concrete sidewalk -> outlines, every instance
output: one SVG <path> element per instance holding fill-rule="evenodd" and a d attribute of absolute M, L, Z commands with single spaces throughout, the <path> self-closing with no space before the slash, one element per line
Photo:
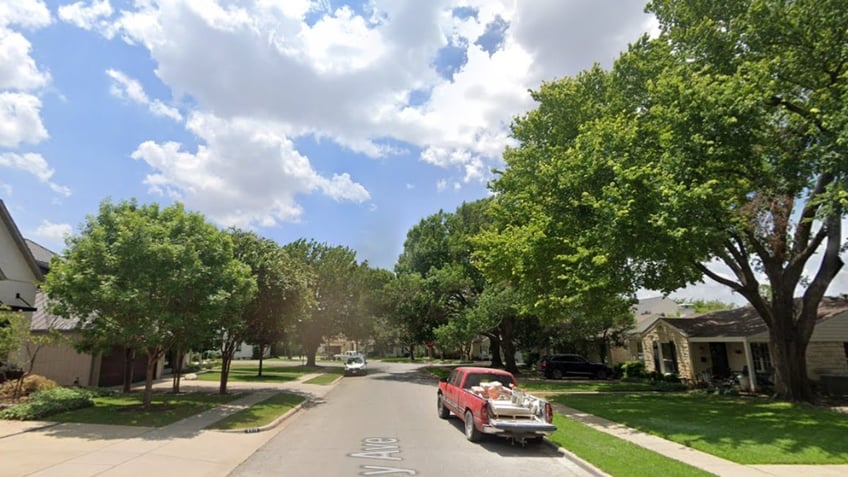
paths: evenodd
<path fill-rule="evenodd" d="M 0 421 L 0 477 L 37 476 L 41 477 L 110 476 L 225 476 L 285 427 L 269 428 L 267 432 L 224 432 L 204 429 L 209 425 L 229 415 L 254 404 L 279 391 L 287 391 L 304 395 L 312 405 L 323 403 L 323 398 L 334 386 L 311 385 L 303 383 L 316 375 L 307 375 L 294 382 L 278 384 L 261 384 L 231 383 L 229 389 L 254 391 L 249 395 L 213 409 L 160 428 L 147 427 L 38 422 Z M 185 391 L 202 388 L 217 388 L 217 384 L 190 380 L 180 387 Z M 170 387 L 170 380 L 163 380 L 155 384 L 157 388 Z"/>
<path fill-rule="evenodd" d="M 685 463 L 710 473 L 724 477 L 795 477 L 799 476 L 822 477 L 841 477 L 848 476 L 848 465 L 741 465 L 685 446 L 593 415 L 587 414 L 559 404 L 554 404 L 556 412 L 567 416 L 600 431 L 610 434 L 665 456 Z"/>

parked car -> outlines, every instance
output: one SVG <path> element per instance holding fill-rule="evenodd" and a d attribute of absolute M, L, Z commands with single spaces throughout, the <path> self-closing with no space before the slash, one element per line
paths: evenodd
<path fill-rule="evenodd" d="M 546 378 L 559 379 L 565 376 L 581 376 L 599 379 L 607 379 L 612 373 L 612 369 L 602 363 L 594 363 L 587 360 L 580 355 L 572 354 L 559 354 L 555 355 L 544 356 L 540 361 L 540 369 Z"/>
<path fill-rule="evenodd" d="M 344 365 L 344 376 L 361 375 L 367 375 L 367 363 L 363 356 L 356 356 L 348 358 Z"/>

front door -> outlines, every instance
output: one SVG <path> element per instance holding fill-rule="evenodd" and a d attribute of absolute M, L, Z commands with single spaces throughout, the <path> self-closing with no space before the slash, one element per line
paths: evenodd
<path fill-rule="evenodd" d="M 712 367 L 712 375 L 717 378 L 726 378 L 730 376 L 730 369 L 728 360 L 726 344 L 722 342 L 716 343 L 710 343 L 710 352 Z"/>

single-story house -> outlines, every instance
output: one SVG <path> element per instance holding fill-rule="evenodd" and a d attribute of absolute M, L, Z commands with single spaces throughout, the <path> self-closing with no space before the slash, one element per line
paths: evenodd
<path fill-rule="evenodd" d="M 706 381 L 713 377 L 726 377 L 735 372 L 741 373 L 743 386 L 748 385 L 755 391 L 759 383 L 771 381 L 773 370 L 768 331 L 765 323 L 753 307 L 748 306 L 730 310 L 717 311 L 690 318 L 661 318 L 652 323 L 642 334 L 642 347 L 646 352 L 644 361 L 648 371 L 658 371 L 665 374 L 676 374 L 682 378 L 693 382 Z M 819 307 L 819 316 L 807 350 L 807 369 L 810 379 L 817 381 L 824 376 L 837 375 L 848 375 L 848 297 L 825 297 Z"/>

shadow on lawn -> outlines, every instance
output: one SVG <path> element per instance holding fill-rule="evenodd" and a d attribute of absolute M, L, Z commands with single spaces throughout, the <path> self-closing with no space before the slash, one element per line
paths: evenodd
<path fill-rule="evenodd" d="M 743 464 L 848 464 L 848 447 L 845 443 L 845 437 L 848 433 L 848 416 L 825 408 L 774 401 L 764 398 L 729 397 L 691 394 L 604 394 L 595 396 L 563 395 L 553 399 L 558 403 L 646 432 Z"/>

